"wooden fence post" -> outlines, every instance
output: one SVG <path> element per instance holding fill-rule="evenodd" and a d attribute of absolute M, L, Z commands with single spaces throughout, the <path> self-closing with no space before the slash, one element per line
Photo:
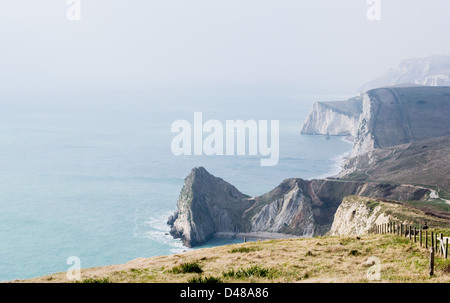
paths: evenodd
<path fill-rule="evenodd" d="M 439 234 L 435 233 L 435 256 L 438 252 L 438 235 Z"/>
<path fill-rule="evenodd" d="M 434 234 L 435 233 L 431 232 L 431 247 L 434 248 Z"/>
<path fill-rule="evenodd" d="M 440 237 L 441 241 L 440 242 L 440 246 L 439 251 L 441 252 L 438 252 L 442 255 L 444 255 L 444 246 L 443 248 L 444 243 L 443 239 L 443 235 L 441 232 Z"/>
<path fill-rule="evenodd" d="M 420 244 L 421 249 L 422 247 L 422 229 L 420 229 L 419 232 Z"/>
<path fill-rule="evenodd" d="M 411 225 L 409 225 L 409 238 L 411 241 L 411 237 L 412 229 Z"/>
<path fill-rule="evenodd" d="M 434 247 L 431 247 L 430 250 L 429 268 L 429 275 L 430 277 L 433 276 L 434 272 Z"/>
<path fill-rule="evenodd" d="M 445 259 L 447 259 L 448 255 L 448 238 L 446 239 L 445 252 Z"/>
<path fill-rule="evenodd" d="M 428 232 L 426 229 L 425 236 L 425 246 L 427 250 L 428 248 Z"/>
<path fill-rule="evenodd" d="M 414 229 L 414 243 L 418 242 L 417 241 L 416 236 L 417 231 L 415 226 Z"/>

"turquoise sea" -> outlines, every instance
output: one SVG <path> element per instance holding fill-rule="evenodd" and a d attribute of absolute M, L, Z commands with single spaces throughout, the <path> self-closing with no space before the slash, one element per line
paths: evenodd
<path fill-rule="evenodd" d="M 0 281 L 29 278 L 68 270 L 71 265 L 66 264 L 67 257 L 75 256 L 80 258 L 82 268 L 123 263 L 136 258 L 176 253 L 188 249 L 168 234 L 167 218 L 176 208 L 176 202 L 185 178 L 193 167 L 203 166 L 211 173 L 231 183 L 244 193 L 257 196 L 268 191 L 287 178 L 298 177 L 308 179 L 333 175 L 338 171 L 337 161 L 351 149 L 351 144 L 339 138 L 326 139 L 321 136 L 299 135 L 300 127 L 315 101 L 344 100 L 350 96 L 315 96 L 270 94 L 238 94 L 213 92 L 201 94 L 149 93 L 85 93 L 72 94 L 25 95 L 5 96 L 0 105 Z M 260 156 L 173 156 L 169 145 L 175 134 L 170 132 L 172 122 L 179 119 L 192 121 L 195 110 L 203 113 L 203 119 L 230 120 L 280 120 L 280 161 L 275 167 L 260 167 Z M 227 244 L 233 240 L 215 240 L 205 246 Z"/>

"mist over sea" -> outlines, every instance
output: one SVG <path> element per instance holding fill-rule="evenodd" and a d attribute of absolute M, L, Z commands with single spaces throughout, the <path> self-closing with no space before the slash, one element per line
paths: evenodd
<path fill-rule="evenodd" d="M 0 281 L 29 278 L 67 270 L 71 266 L 65 263 L 69 256 L 80 257 L 82 268 L 123 263 L 136 258 L 170 254 L 187 250 L 180 241 L 171 238 L 166 221 L 176 208 L 176 203 L 185 178 L 193 167 L 203 166 L 211 173 L 229 182 L 247 195 L 260 195 L 270 190 L 287 178 L 296 177 L 308 179 L 333 175 L 338 172 L 337 160 L 351 149 L 351 144 L 339 138 L 300 135 L 301 125 L 315 101 L 344 100 L 350 96 L 313 96 L 273 94 L 250 94 L 217 92 L 181 94 L 119 93 L 90 93 L 11 96 L 2 100 L 0 114 Z M 260 167 L 261 156 L 174 156 L 169 148 L 174 135 L 170 130 L 172 122 L 181 118 L 192 122 L 195 111 L 203 113 L 203 120 L 214 119 L 224 122 L 228 120 L 280 120 L 280 158 L 277 167 Z M 224 244 L 232 240 L 215 240 L 205 246 Z"/>

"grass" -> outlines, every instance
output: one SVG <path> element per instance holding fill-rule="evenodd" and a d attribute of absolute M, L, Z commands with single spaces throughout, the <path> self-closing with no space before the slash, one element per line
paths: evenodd
<path fill-rule="evenodd" d="M 240 247 L 234 248 L 228 252 L 232 253 L 247 253 L 261 250 L 261 248 L 259 247 L 247 247 L 243 246 L 245 247 Z"/>
<path fill-rule="evenodd" d="M 431 279 L 428 275 L 428 263 L 429 251 L 406 238 L 394 235 L 364 235 L 358 237 L 321 237 L 260 241 L 254 246 L 258 249 L 247 252 L 247 248 L 254 247 L 248 243 L 237 244 L 193 250 L 173 255 L 138 259 L 119 265 L 82 269 L 83 283 L 114 283 L 118 282 L 137 283 L 146 282 L 167 283 L 258 283 L 325 282 L 358 283 L 388 282 L 393 283 L 433 283 L 450 281 L 450 259 L 444 260 L 440 255 L 435 258 L 435 274 Z M 368 262 L 373 258 L 379 259 L 381 278 L 380 282 L 368 279 Z M 52 275 L 24 281 L 29 282 L 57 283 L 67 282 L 66 274 L 64 272 Z M 450 236 L 450 230 L 441 229 L 444 235 Z"/>
<path fill-rule="evenodd" d="M 227 271 L 222 274 L 224 278 L 237 278 L 237 279 L 249 277 L 256 277 L 271 278 L 275 277 L 277 272 L 275 269 L 267 268 L 263 267 L 259 265 L 254 265 L 248 268 L 240 268 L 236 270 L 232 269 L 231 269 Z"/>
<path fill-rule="evenodd" d="M 76 283 L 111 283 L 110 279 L 107 277 L 103 277 L 105 278 L 90 278 L 84 279 Z"/>
<path fill-rule="evenodd" d="M 193 277 L 188 279 L 187 282 L 188 283 L 204 283 L 209 284 L 218 283 L 222 283 L 222 281 L 220 278 L 208 276 L 208 277 L 197 276 L 199 277 Z"/>
<path fill-rule="evenodd" d="M 433 210 L 439 212 L 450 213 L 450 205 L 445 202 L 446 201 L 436 199 L 435 200 L 427 201 L 407 201 L 403 202 L 414 207 L 418 209 L 426 211 L 427 210 Z"/>
<path fill-rule="evenodd" d="M 173 267 L 170 272 L 176 274 L 195 273 L 202 273 L 203 271 L 200 264 L 196 262 L 189 262 L 187 263 L 182 263 L 181 265 Z"/>

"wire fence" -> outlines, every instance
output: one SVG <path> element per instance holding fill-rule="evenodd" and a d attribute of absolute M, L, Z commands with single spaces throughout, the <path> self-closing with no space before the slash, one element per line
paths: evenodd
<path fill-rule="evenodd" d="M 434 272 L 434 258 L 439 256 L 447 260 L 448 256 L 448 244 L 450 237 L 438 232 L 430 230 L 428 226 L 424 225 L 416 226 L 404 224 L 397 222 L 388 222 L 390 223 L 378 224 L 376 225 L 368 232 L 372 234 L 390 234 L 407 238 L 417 244 L 422 248 L 430 249 L 430 260 L 429 264 L 430 276 L 432 276 Z"/>

